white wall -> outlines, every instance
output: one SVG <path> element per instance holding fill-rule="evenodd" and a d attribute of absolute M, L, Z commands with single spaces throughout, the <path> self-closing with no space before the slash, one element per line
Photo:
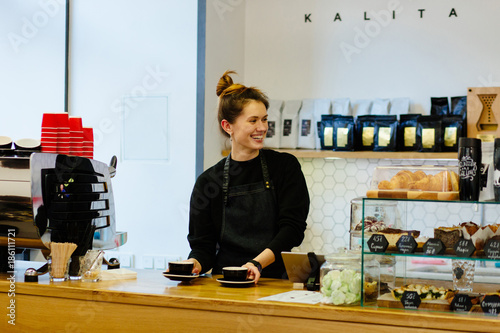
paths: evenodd
<path fill-rule="evenodd" d="M 56 1 L 49 4 L 35 0 L 7 0 L 0 3 L 0 70 L 1 75 L 0 84 L 0 112 L 2 116 L 0 122 L 0 135 L 8 135 L 14 140 L 22 138 L 31 138 L 40 139 L 42 112 L 64 112 L 64 58 L 65 36 L 65 7 Z"/>
<path fill-rule="evenodd" d="M 354 100 L 359 99 L 409 97 L 412 102 L 412 111 L 428 113 L 430 109 L 430 97 L 467 95 L 467 87 L 500 85 L 500 64 L 497 60 L 500 49 L 498 32 L 500 28 L 497 17 L 500 9 L 500 2 L 492 0 L 474 2 L 465 0 L 413 1 L 359 0 L 355 1 L 333 0 L 272 0 L 246 1 L 245 36 L 245 78 L 247 83 L 261 86 L 272 98 L 287 99 L 349 97 Z M 310 14 L 311 22 L 305 23 L 304 14 Z M 333 21 L 337 12 L 343 21 Z M 449 16 L 453 7 L 458 17 Z M 392 9 L 396 10 L 396 19 L 392 19 Z M 364 11 L 371 20 L 364 21 Z M 419 9 L 425 9 L 421 19 Z M 355 53 L 342 52 L 347 49 Z"/>
<path fill-rule="evenodd" d="M 205 169 L 216 163 L 222 158 L 221 151 L 223 147 L 228 147 L 228 141 L 220 134 L 219 125 L 217 119 L 217 97 L 215 92 L 218 80 L 227 69 L 236 71 L 238 75 L 232 78 L 237 82 L 243 82 L 245 75 L 244 69 L 245 17 L 245 1 L 231 1 L 207 0 L 206 13 L 207 20 L 206 25 L 206 68 L 205 73 L 206 77 L 205 98 L 205 118 L 204 165 Z"/>
<path fill-rule="evenodd" d="M 197 27 L 197 1 L 154 0 L 146 1 L 129 0 L 99 1 L 73 1 L 72 20 L 71 115 L 82 116 L 84 125 L 95 128 L 95 159 L 108 163 L 113 154 L 119 158 L 116 177 L 112 180 L 116 205 L 116 230 L 128 232 L 128 242 L 118 250 L 122 255 L 134 254 L 136 267 L 142 268 L 144 256 L 160 256 L 171 258 L 186 258 L 190 250 L 186 239 L 188 230 L 188 204 L 195 177 L 195 146 Z M 151 151 L 151 159 L 125 160 L 121 151 L 123 141 L 122 122 L 132 119 L 122 113 L 124 106 L 123 98 L 128 96 L 136 97 L 143 101 L 145 97 L 160 96 L 168 98 L 168 111 L 165 138 L 168 143 L 168 154 L 166 160 L 154 160 L 159 156 L 164 156 L 165 150 L 159 151 L 155 157 L 155 146 L 164 149 L 164 141 L 157 145 L 152 138 L 158 137 L 156 128 L 151 134 L 143 126 L 158 127 L 153 121 L 147 121 L 136 129 L 144 134 L 141 145 Z M 137 114 L 140 107 L 127 108 L 136 117 L 142 117 Z"/>

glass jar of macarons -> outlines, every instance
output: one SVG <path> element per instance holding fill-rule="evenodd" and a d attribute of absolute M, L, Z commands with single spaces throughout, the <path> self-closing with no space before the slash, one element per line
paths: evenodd
<path fill-rule="evenodd" d="M 342 249 L 335 253 L 330 254 L 325 257 L 325 261 L 320 269 L 320 291 L 322 295 L 321 303 L 340 306 L 351 305 L 360 305 L 362 294 L 364 294 L 364 303 L 375 302 L 379 295 L 379 286 L 380 270 L 378 261 L 373 259 L 373 255 L 364 257 L 364 264 L 363 275 L 361 270 L 362 265 L 361 254 L 360 250 L 348 250 Z"/>

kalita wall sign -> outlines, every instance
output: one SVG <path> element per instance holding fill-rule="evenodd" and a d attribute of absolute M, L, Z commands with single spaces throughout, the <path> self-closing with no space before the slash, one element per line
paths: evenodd
<path fill-rule="evenodd" d="M 353 28 L 354 32 L 353 38 L 350 42 L 342 41 L 339 43 L 339 47 L 347 63 L 351 63 L 353 55 L 358 54 L 369 45 L 374 38 L 380 35 L 384 27 L 386 27 L 390 24 L 397 22 L 404 10 L 404 19 L 406 20 L 410 17 L 414 17 L 415 19 L 425 21 L 427 10 L 426 8 L 418 8 L 410 9 L 404 8 L 399 1 L 388 1 L 386 9 L 376 10 L 360 11 L 358 18 L 361 24 Z M 341 10 L 337 12 L 332 12 L 331 21 L 334 24 L 342 24 L 343 20 L 347 20 L 352 21 L 352 16 L 344 18 Z M 446 12 L 442 12 L 445 19 L 457 19 L 460 11 L 453 7 Z M 315 24 L 314 13 L 305 13 L 303 19 L 305 24 Z"/>
<path fill-rule="evenodd" d="M 363 21 L 369 21 L 373 18 L 377 20 L 382 16 L 385 18 L 389 17 L 395 20 L 397 16 L 398 10 L 387 11 L 376 12 L 374 11 L 369 12 L 365 11 L 363 13 Z M 415 16 L 416 17 L 423 19 L 426 11 L 426 9 L 417 9 Z M 305 13 L 304 16 L 304 23 L 312 23 L 312 13 Z M 340 12 L 337 12 L 333 17 L 333 22 L 342 21 L 342 16 Z M 448 17 L 458 17 L 457 11 L 453 8 L 451 8 Z"/>

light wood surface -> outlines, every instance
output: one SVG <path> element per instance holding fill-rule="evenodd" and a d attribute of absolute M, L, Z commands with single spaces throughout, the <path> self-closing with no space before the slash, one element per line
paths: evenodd
<path fill-rule="evenodd" d="M 443 159 L 450 160 L 457 160 L 458 156 L 458 152 L 435 152 L 437 153 L 429 152 L 430 153 L 422 152 L 385 152 L 363 151 L 334 151 L 310 149 L 273 149 L 277 151 L 290 153 L 298 158 L 330 158 L 353 159 L 357 159 L 361 158 L 366 159 L 396 159 L 439 160 Z M 229 154 L 230 150 L 223 150 L 221 155 L 226 156 Z"/>
<path fill-rule="evenodd" d="M 223 287 L 215 280 L 221 276 L 200 277 L 189 283 L 175 282 L 163 277 L 160 271 L 138 270 L 137 280 L 107 281 L 88 283 L 70 281 L 50 284 L 48 276 L 41 276 L 38 283 L 17 282 L 15 286 L 16 326 L 9 325 L 5 314 L 0 317 L 0 332 L 67 332 L 179 332 L 183 331 L 198 332 L 290 332 L 300 329 L 309 332 L 324 332 L 328 330 L 356 332 L 385 332 L 392 331 L 417 332 L 500 332 L 500 319 L 479 314 L 461 314 L 416 310 L 404 310 L 369 307 L 338 307 L 319 304 L 311 305 L 265 301 L 259 301 L 260 298 L 292 290 L 292 284 L 287 280 L 262 279 L 257 286 L 238 288 Z M 10 285 L 6 275 L 2 275 L 0 281 L 0 306 L 4 312 L 12 297 L 8 296 Z M 22 281 L 24 272 L 18 272 L 16 277 Z"/>
<path fill-rule="evenodd" d="M 15 245 L 18 247 L 30 248 L 39 249 L 47 249 L 43 243 L 40 239 L 17 238 L 16 238 L 15 239 Z M 8 246 L 9 244 L 9 238 L 4 236 L 0 236 L 0 246 Z"/>

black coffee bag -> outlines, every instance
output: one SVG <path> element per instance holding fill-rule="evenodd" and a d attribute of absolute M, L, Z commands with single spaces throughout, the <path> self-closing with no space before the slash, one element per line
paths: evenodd
<path fill-rule="evenodd" d="M 443 136 L 442 145 L 442 151 L 451 152 L 458 152 L 458 139 L 462 136 L 463 130 L 464 125 L 463 120 L 461 115 L 456 115 L 454 116 L 448 116 L 442 118 L 442 130 Z"/>
<path fill-rule="evenodd" d="M 449 107 L 448 98 L 446 97 L 431 97 L 431 110 L 430 114 L 433 115 L 448 115 L 449 113 Z"/>
<path fill-rule="evenodd" d="M 375 125 L 374 146 L 373 151 L 396 151 L 397 147 L 397 131 L 398 123 L 396 115 L 386 115 L 384 116 L 375 116 Z"/>
<path fill-rule="evenodd" d="M 416 134 L 417 130 L 417 118 L 422 115 L 418 114 L 400 114 L 400 120 L 398 126 L 398 135 L 397 139 L 399 151 L 418 151 L 417 136 Z"/>
<path fill-rule="evenodd" d="M 367 151 L 373 151 L 374 147 L 375 133 L 375 116 L 369 115 L 363 115 L 356 118 L 355 136 L 356 146 L 356 150 Z"/>
<path fill-rule="evenodd" d="M 355 149 L 354 140 L 354 116 L 348 116 L 334 115 L 333 124 L 333 143 L 334 147 L 333 150 L 338 151 L 351 151 Z"/>
<path fill-rule="evenodd" d="M 418 151 L 423 152 L 440 152 L 442 145 L 442 125 L 441 116 L 433 115 L 428 116 L 421 116 L 417 118 L 417 137 Z"/>

